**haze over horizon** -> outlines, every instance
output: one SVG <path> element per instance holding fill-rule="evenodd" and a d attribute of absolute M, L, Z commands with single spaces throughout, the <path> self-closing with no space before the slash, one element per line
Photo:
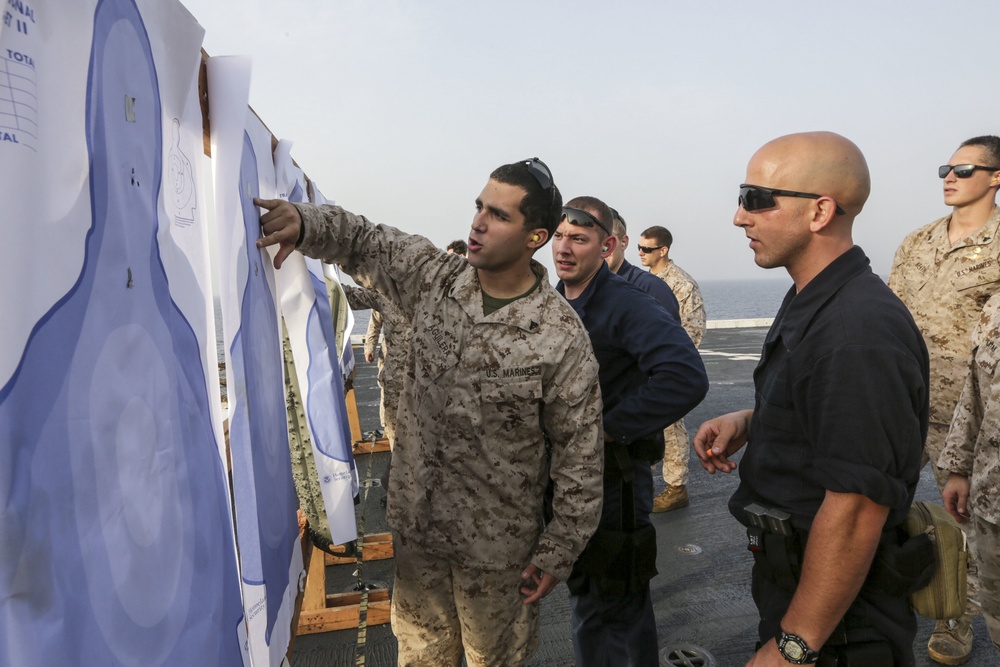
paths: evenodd
<path fill-rule="evenodd" d="M 710 2 L 511 2 L 504 5 L 447 1 L 288 0 L 181 0 L 206 30 L 204 46 L 209 55 L 252 55 L 251 105 L 277 137 L 294 141 L 293 156 L 326 197 L 373 220 L 425 235 L 440 246 L 468 235 L 476 198 L 495 166 L 535 155 L 549 164 L 565 199 L 588 193 L 617 208 L 629 224 L 631 242 L 626 258 L 636 264 L 639 231 L 656 223 L 668 227 L 676 238 L 670 256 L 698 279 L 786 278 L 785 273 L 757 268 L 743 232 L 731 224 L 747 160 L 759 146 L 778 135 L 807 130 L 830 130 L 847 136 L 865 152 L 872 174 L 872 195 L 855 225 L 855 241 L 867 252 L 877 273 L 887 276 L 894 251 L 907 233 L 948 213 L 936 171 L 967 137 L 1000 133 L 996 120 L 1000 102 L 992 51 L 1000 5 L 986 0 L 947 5 L 921 0 L 903 3 Z M 553 273 L 549 246 L 536 255 Z"/>

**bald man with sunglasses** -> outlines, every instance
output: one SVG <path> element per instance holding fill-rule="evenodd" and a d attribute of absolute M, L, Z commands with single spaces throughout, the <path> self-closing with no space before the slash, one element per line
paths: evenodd
<path fill-rule="evenodd" d="M 760 614 L 759 648 L 746 665 L 828 664 L 912 666 L 916 621 L 904 589 L 918 581 L 890 578 L 899 555 L 914 546 L 900 531 L 917 486 L 922 445 L 927 427 L 927 354 L 920 333 L 906 308 L 871 269 L 867 256 L 853 243 L 852 226 L 870 194 L 870 176 L 864 156 L 852 142 L 834 133 L 816 132 L 783 136 L 761 147 L 750 160 L 733 223 L 746 233 L 757 266 L 785 269 L 794 281 L 767 335 L 754 377 L 755 407 L 702 423 L 693 441 L 696 454 L 708 472 L 736 470 L 731 457 L 746 445 L 740 464 L 740 485 L 729 501 L 729 510 L 746 528 L 753 559 L 752 593 Z M 932 559 L 909 561 L 931 567 Z"/>
<path fill-rule="evenodd" d="M 942 180 L 944 204 L 952 206 L 952 213 L 910 233 L 897 250 L 888 281 L 890 287 L 908 307 L 922 332 L 929 351 L 931 367 L 930 425 L 925 447 L 925 461 L 930 461 L 939 489 L 943 489 L 950 472 L 938 464 L 964 381 L 972 348 L 971 336 L 987 300 L 1000 290 L 1000 210 L 995 203 L 1000 184 L 1000 136 L 979 136 L 963 142 L 946 165 L 939 166 L 938 175 Z M 970 558 L 968 574 L 969 595 L 965 614 L 959 619 L 939 621 L 928 643 L 928 654 L 934 661 L 950 665 L 962 664 L 970 657 L 973 646 L 972 617 L 979 613 L 978 592 L 978 569 L 974 558 Z M 965 523 L 967 537 L 974 545 L 974 533 Z"/>

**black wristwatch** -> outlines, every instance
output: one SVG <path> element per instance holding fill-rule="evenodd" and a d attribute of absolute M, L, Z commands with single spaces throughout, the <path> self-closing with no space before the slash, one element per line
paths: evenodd
<path fill-rule="evenodd" d="M 779 628 L 779 632 L 776 637 L 778 650 L 786 661 L 793 664 L 813 664 L 817 662 L 819 658 L 819 652 L 811 650 L 807 643 L 799 636 L 785 632 Z"/>

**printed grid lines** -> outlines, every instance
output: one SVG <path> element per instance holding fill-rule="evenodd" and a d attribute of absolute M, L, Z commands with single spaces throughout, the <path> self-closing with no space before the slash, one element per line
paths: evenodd
<path fill-rule="evenodd" d="M 17 143 L 34 150 L 37 137 L 37 88 L 34 69 L 28 65 L 16 61 L 6 56 L 0 56 L 0 138 L 5 132 L 17 137 Z"/>

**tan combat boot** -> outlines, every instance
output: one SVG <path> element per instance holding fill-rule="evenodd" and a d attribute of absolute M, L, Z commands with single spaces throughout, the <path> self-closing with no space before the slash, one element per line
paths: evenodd
<path fill-rule="evenodd" d="M 667 512 L 682 508 L 687 507 L 689 503 L 688 493 L 685 486 L 669 486 L 658 496 L 654 498 L 652 511 L 655 513 Z"/>
<path fill-rule="evenodd" d="M 970 615 L 965 615 L 957 619 L 938 621 L 928 643 L 928 656 L 936 662 L 947 665 L 960 665 L 969 660 L 973 645 L 973 635 Z"/>

